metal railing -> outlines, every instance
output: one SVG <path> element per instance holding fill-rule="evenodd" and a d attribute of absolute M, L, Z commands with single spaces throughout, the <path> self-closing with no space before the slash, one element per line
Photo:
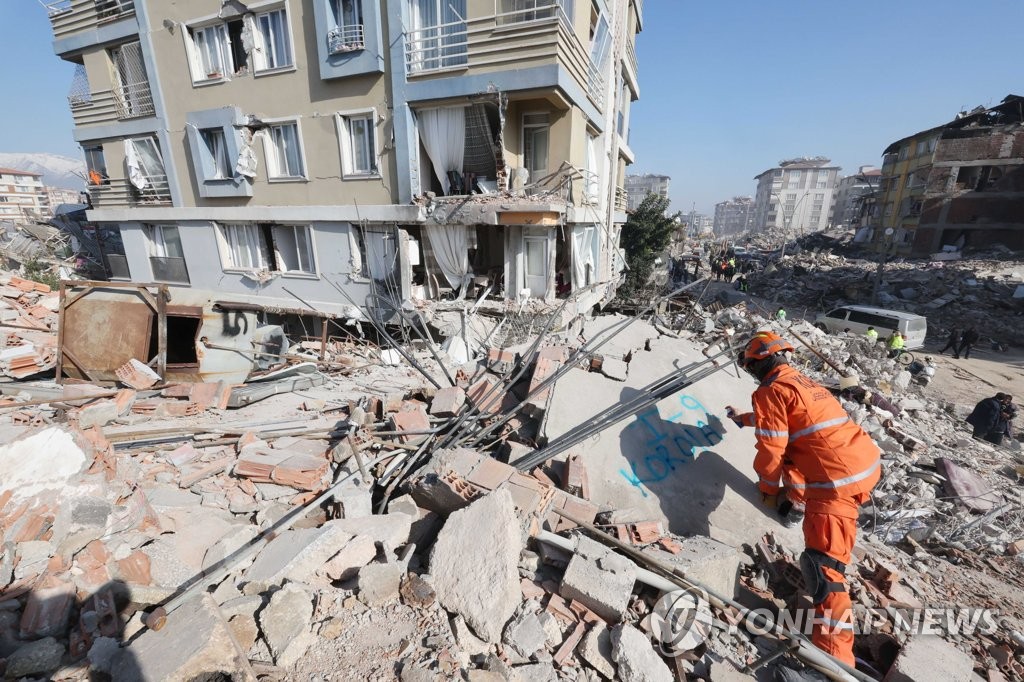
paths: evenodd
<path fill-rule="evenodd" d="M 626 211 L 628 206 L 628 194 L 625 187 L 616 187 L 615 192 L 615 201 L 614 206 L 616 211 Z"/>
<path fill-rule="evenodd" d="M 575 13 L 575 0 L 539 0 L 530 7 L 515 10 L 516 0 L 499 0 L 496 15 L 496 25 L 503 26 L 528 22 L 542 21 L 557 18 L 566 24 L 568 28 L 572 31 L 572 18 Z"/>
<path fill-rule="evenodd" d="M 74 123 L 77 126 L 111 123 L 115 121 L 151 116 L 156 113 L 151 92 L 148 83 L 137 83 L 117 87 L 116 89 L 74 94 L 67 96 Z"/>
<path fill-rule="evenodd" d="M 328 51 L 331 55 L 364 49 L 364 29 L 362 24 L 334 27 L 327 32 L 327 39 Z"/>
<path fill-rule="evenodd" d="M 126 256 L 122 254 L 106 254 L 105 257 L 107 268 L 107 273 L 110 278 L 115 279 L 126 279 L 130 280 L 130 272 Z"/>
<path fill-rule="evenodd" d="M 406 35 L 406 65 L 409 73 L 420 73 L 464 67 L 468 62 L 468 34 L 466 21 L 456 21 L 408 31 Z"/>
<path fill-rule="evenodd" d="M 636 56 L 634 41 L 631 39 L 627 39 L 626 44 L 625 53 L 627 62 L 631 69 L 634 76 L 639 75 L 637 58 Z"/>
<path fill-rule="evenodd" d="M 138 189 L 125 178 L 113 178 L 101 185 L 89 187 L 89 192 L 94 208 L 119 208 L 150 205 L 170 205 L 171 197 L 167 175 L 148 176 L 145 188 Z"/>
<path fill-rule="evenodd" d="M 126 18 L 135 14 L 134 0 L 55 0 L 45 4 L 55 37 L 62 37 L 69 34 L 87 30 L 99 24 Z"/>

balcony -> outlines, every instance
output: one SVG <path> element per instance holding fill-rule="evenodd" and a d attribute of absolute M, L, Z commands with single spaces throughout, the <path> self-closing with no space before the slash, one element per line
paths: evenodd
<path fill-rule="evenodd" d="M 89 191 L 94 209 L 123 208 L 141 206 L 171 205 L 171 198 L 168 181 L 166 175 L 148 177 L 145 188 L 138 189 L 125 178 L 113 178 L 104 184 L 90 187 Z"/>
<path fill-rule="evenodd" d="M 587 93 L 594 104 L 600 108 L 604 106 L 605 75 L 591 60 L 589 51 L 581 42 L 565 9 L 573 5 L 566 0 L 546 0 L 527 10 L 514 10 L 406 31 L 406 69 L 410 78 L 467 69 L 493 70 L 498 69 L 514 70 L 560 62 Z"/>
<path fill-rule="evenodd" d="M 55 0 L 45 4 L 51 23 L 55 38 L 60 38 L 96 27 L 96 26 L 129 17 L 135 14 L 134 0 Z"/>
<path fill-rule="evenodd" d="M 82 126 L 111 123 L 117 121 L 152 116 L 156 113 L 148 81 L 120 86 L 112 90 L 71 94 L 68 98 L 75 126 Z"/>
<path fill-rule="evenodd" d="M 130 280 L 130 273 L 126 256 L 122 254 L 106 254 L 107 274 L 112 279 L 119 279 Z"/>
<path fill-rule="evenodd" d="M 626 47 L 625 51 L 626 61 L 635 78 L 639 74 L 634 42 L 632 39 L 627 39 L 625 43 Z"/>
<path fill-rule="evenodd" d="M 345 53 L 364 49 L 364 30 L 362 24 L 347 26 L 340 26 L 330 29 L 327 34 L 327 42 L 329 54 L 333 55 Z"/>
<path fill-rule="evenodd" d="M 625 187 L 616 187 L 615 192 L 615 198 L 614 207 L 616 211 L 623 212 L 627 210 L 628 204 L 628 193 Z"/>

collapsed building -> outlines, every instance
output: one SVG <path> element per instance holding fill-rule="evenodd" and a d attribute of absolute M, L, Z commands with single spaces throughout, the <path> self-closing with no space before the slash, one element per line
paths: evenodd
<path fill-rule="evenodd" d="M 884 151 L 879 204 L 881 213 L 869 237 L 876 250 L 892 254 L 921 256 L 947 249 L 978 248 L 998 242 L 1015 251 L 1024 248 L 1024 205 L 1020 196 L 1024 181 L 1024 98 L 1010 94 L 997 105 L 960 113 L 954 120 L 893 142 Z"/>
<path fill-rule="evenodd" d="M 612 297 L 623 263 L 616 244 L 625 216 L 624 169 L 634 158 L 627 142 L 630 103 L 639 96 L 634 41 L 641 28 L 640 3 L 627 0 L 591 5 L 563 0 L 535 3 L 474 0 L 441 3 L 404 0 L 259 4 L 196 0 L 171 6 L 142 1 L 117 3 L 67 2 L 50 4 L 57 56 L 78 66 L 68 99 L 89 170 L 91 205 L 86 218 L 97 227 L 109 279 L 166 285 L 172 299 L 187 294 L 190 305 L 204 297 L 207 308 L 222 300 L 331 318 L 353 318 L 366 311 L 388 318 L 397 302 L 487 296 L 500 302 L 530 299 L 551 303 L 573 291 L 572 313 L 587 311 Z"/>

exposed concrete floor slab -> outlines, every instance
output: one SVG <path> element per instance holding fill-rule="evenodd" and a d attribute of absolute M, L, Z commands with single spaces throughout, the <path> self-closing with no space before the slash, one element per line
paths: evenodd
<path fill-rule="evenodd" d="M 797 547 L 803 545 L 800 528 L 788 529 L 779 523 L 775 514 L 762 507 L 752 466 L 755 452 L 753 429 L 738 429 L 724 417 L 726 405 L 748 410 L 755 382 L 731 365 L 707 379 L 658 403 L 655 409 L 620 422 L 575 449 L 584 453 L 591 489 L 591 501 L 606 509 L 632 509 L 639 515 L 666 519 L 673 533 L 706 535 L 731 546 L 755 542 L 769 529 L 787 545 Z M 546 436 L 551 439 L 586 421 L 592 415 L 617 402 L 634 398 L 642 387 L 704 358 L 691 343 L 665 337 L 651 342 L 652 350 L 635 353 L 626 382 L 615 382 L 599 374 L 574 369 L 557 383 L 547 415 Z"/>

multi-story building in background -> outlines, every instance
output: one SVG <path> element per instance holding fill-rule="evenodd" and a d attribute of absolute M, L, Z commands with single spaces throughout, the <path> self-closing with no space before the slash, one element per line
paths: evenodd
<path fill-rule="evenodd" d="M 713 218 L 707 215 L 698 213 L 694 210 L 684 215 L 683 219 L 687 224 L 687 229 L 689 236 L 698 236 L 702 234 L 709 233 L 713 230 Z"/>
<path fill-rule="evenodd" d="M 909 255 L 927 255 L 947 246 L 959 248 L 966 246 L 981 247 L 998 242 L 1012 249 L 1024 247 L 1024 97 L 1010 95 L 994 108 L 981 107 L 959 114 L 954 120 L 893 142 L 884 151 L 881 190 L 881 230 L 875 230 L 870 237 L 878 250 Z"/>
<path fill-rule="evenodd" d="M 57 207 L 63 204 L 81 204 L 83 197 L 83 193 L 79 191 L 57 187 L 47 186 L 44 188 L 45 198 L 45 211 L 48 215 L 52 216 Z"/>
<path fill-rule="evenodd" d="M 48 215 L 48 206 L 45 188 L 41 181 L 41 174 L 9 168 L 0 168 L 0 220 L 7 220 L 19 223 L 27 223 L 45 219 Z"/>
<path fill-rule="evenodd" d="M 881 170 L 871 165 L 860 166 L 856 174 L 842 177 L 837 184 L 832 218 L 831 223 L 836 226 L 847 227 L 853 227 L 858 225 L 865 197 L 878 189 L 881 176 Z"/>
<path fill-rule="evenodd" d="M 752 229 L 754 202 L 753 197 L 737 196 L 729 200 L 721 202 L 715 205 L 715 212 L 713 225 L 714 233 L 719 236 L 737 235 Z"/>
<path fill-rule="evenodd" d="M 363 308 L 377 308 L 380 299 L 432 298 L 473 286 L 510 298 L 554 299 L 558 274 L 580 294 L 573 304 L 583 310 L 612 295 L 623 265 L 616 249 L 626 210 L 625 171 L 633 156 L 625 139 L 631 102 L 639 97 L 634 41 L 641 28 L 641 0 L 610 0 L 594 4 L 575 0 L 179 0 L 73 0 L 52 5 L 55 54 L 78 66 L 68 99 L 88 169 L 92 207 L 87 217 L 109 236 L 106 259 L 112 276 L 171 285 L 172 291 L 214 291 L 216 297 L 276 310 L 351 315 L 350 299 Z"/>
<path fill-rule="evenodd" d="M 636 210 L 642 202 L 650 193 L 664 197 L 669 197 L 670 177 L 664 175 L 644 174 L 642 175 L 627 175 L 625 181 L 625 187 L 627 194 L 627 204 L 629 212 Z"/>
<path fill-rule="evenodd" d="M 758 182 L 754 202 L 754 229 L 761 231 L 775 228 L 780 229 L 792 236 L 825 229 L 828 224 L 840 167 L 830 165 L 830 160 L 824 157 L 805 158 L 781 161 L 778 167 L 769 169 L 754 177 Z"/>

